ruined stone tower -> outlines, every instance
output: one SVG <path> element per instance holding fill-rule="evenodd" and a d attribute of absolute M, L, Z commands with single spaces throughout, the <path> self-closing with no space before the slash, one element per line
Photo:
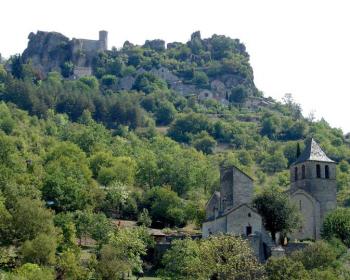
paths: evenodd
<path fill-rule="evenodd" d="M 100 50 L 105 51 L 108 49 L 108 32 L 106 31 L 103 30 L 99 31 L 99 36 Z"/>
<path fill-rule="evenodd" d="M 336 207 L 336 163 L 327 156 L 313 138 L 307 141 L 305 149 L 296 161 L 290 166 L 291 192 L 291 198 L 296 204 L 303 218 L 303 223 L 301 228 L 296 232 L 294 237 L 300 239 L 307 239 L 305 238 L 315 239 L 319 238 L 323 221 L 327 214 Z"/>

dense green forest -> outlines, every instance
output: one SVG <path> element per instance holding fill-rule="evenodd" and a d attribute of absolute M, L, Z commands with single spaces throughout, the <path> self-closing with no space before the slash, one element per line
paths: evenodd
<path fill-rule="evenodd" d="M 326 121 L 303 116 L 301 107 L 287 94 L 282 103 L 266 97 L 254 85 L 253 73 L 245 47 L 239 40 L 217 35 L 202 40 L 197 31 L 187 43 L 172 43 L 166 48 L 156 40 L 146 42 L 142 47 L 126 41 L 122 48 L 100 53 L 91 62 L 94 75 L 75 79 L 69 79 L 75 65 L 58 50 L 51 53 L 52 59 L 63 57 L 60 72 L 42 73 L 20 55 L 16 55 L 0 66 L 0 259 L 0 267 L 4 272 L 4 279 L 119 279 L 121 271 L 141 271 L 146 251 L 154 245 L 145 227 L 199 229 L 204 216 L 204 206 L 209 197 L 219 186 L 219 165 L 235 164 L 254 178 L 257 193 L 272 187 L 287 191 L 289 184 L 289 166 L 297 157 L 297 144 L 302 149 L 306 138 L 315 137 L 330 158 L 338 162 L 337 170 L 338 206 L 350 207 L 350 140 L 340 129 L 332 128 Z M 210 89 L 210 83 L 228 75 L 239 81 L 230 87 L 225 103 L 215 98 L 201 98 L 196 94 L 183 94 L 150 70 L 165 67 L 185 85 L 190 85 L 197 90 Z M 270 263 L 269 270 L 290 265 L 292 270 L 308 269 L 306 256 L 299 255 Z M 159 274 L 175 279 L 208 279 L 192 271 L 179 277 L 163 271 L 170 265 L 165 261 L 176 257 L 176 247 L 166 256 Z M 110 219 L 122 219 L 138 221 L 140 227 L 115 230 Z M 118 84 L 127 76 L 134 77 L 134 82 L 130 90 L 119 89 Z M 78 244 L 87 236 L 96 241 L 96 246 L 87 250 Z M 326 260 L 330 276 L 340 254 L 335 253 Z M 322 272 L 311 274 L 304 278 L 299 275 L 289 279 L 350 279 L 346 278 L 319 278 Z M 188 240 L 186 244 L 178 245 L 198 253 L 198 244 Z M 264 99 L 267 106 L 248 107 L 248 101 Z M 202 250 L 218 250 L 221 241 L 218 237 L 216 246 L 204 243 Z M 261 279 L 262 267 L 255 263 L 257 276 L 248 279 Z M 189 261 L 211 263 L 207 260 L 197 260 L 194 254 Z M 342 249 L 341 245 L 332 244 L 334 248 Z M 309 269 L 323 267 L 317 264 Z"/>

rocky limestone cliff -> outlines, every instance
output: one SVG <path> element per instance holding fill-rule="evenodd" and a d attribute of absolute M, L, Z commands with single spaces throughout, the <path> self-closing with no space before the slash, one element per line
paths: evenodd
<path fill-rule="evenodd" d="M 70 60 L 72 55 L 71 50 L 70 40 L 65 36 L 59 33 L 55 32 L 47 32 L 39 31 L 35 34 L 31 32 L 28 37 L 29 40 L 28 45 L 24 52 L 22 56 L 25 62 L 31 62 L 36 68 L 44 73 L 51 71 L 60 71 L 60 66 L 62 62 Z"/>

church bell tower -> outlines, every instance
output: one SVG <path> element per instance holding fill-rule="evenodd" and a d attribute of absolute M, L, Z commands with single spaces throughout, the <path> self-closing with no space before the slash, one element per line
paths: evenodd
<path fill-rule="evenodd" d="M 309 139 L 306 143 L 305 149 L 295 162 L 290 166 L 291 196 L 296 203 L 304 219 L 304 227 L 309 227 L 308 231 L 304 228 L 305 233 L 303 237 L 315 239 L 319 238 L 322 224 L 328 212 L 336 208 L 336 163 L 328 157 L 314 139 Z M 314 225 L 312 230 L 311 225 Z"/>

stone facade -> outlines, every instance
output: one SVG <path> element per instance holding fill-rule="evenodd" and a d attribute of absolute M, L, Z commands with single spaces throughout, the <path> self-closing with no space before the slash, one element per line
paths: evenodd
<path fill-rule="evenodd" d="M 82 39 L 78 39 L 74 38 L 71 40 L 72 60 L 75 66 L 82 67 L 90 67 L 92 63 L 93 58 L 100 52 L 106 51 L 108 47 L 108 31 L 99 31 L 99 40 Z"/>
<path fill-rule="evenodd" d="M 106 51 L 108 47 L 108 32 L 106 31 L 99 31 L 99 39 L 97 40 L 83 39 L 79 39 L 73 38 L 72 41 L 72 47 L 73 53 L 75 53 L 79 51 L 82 51 L 89 54 L 93 53 L 97 53 L 102 51 Z"/>
<path fill-rule="evenodd" d="M 263 227 L 262 218 L 251 205 L 253 197 L 253 182 L 252 178 L 234 166 L 223 168 L 220 169 L 220 191 L 216 191 L 211 197 L 206 205 L 206 219 L 203 224 L 202 229 L 202 236 L 205 238 L 213 234 L 226 233 L 244 237 L 249 241 L 257 257 L 260 261 L 264 261 L 270 256 L 281 256 L 285 255 L 285 251 L 283 247 L 276 245 Z M 291 198 L 296 204 L 302 216 L 302 225 L 291 237 L 298 240 L 309 239 L 316 240 L 320 238 L 321 229 L 323 221 L 327 214 L 336 207 L 336 163 L 328 158 L 316 142 L 311 138 L 307 143 L 305 150 L 290 167 L 291 185 L 289 192 Z M 289 252 L 293 251 L 305 245 L 298 243 L 289 243 L 287 247 Z"/>
<path fill-rule="evenodd" d="M 295 202 L 301 214 L 303 221 L 301 228 L 291 237 L 298 239 L 319 239 L 321 231 L 322 224 L 327 214 L 332 210 L 336 208 L 336 163 L 328 158 L 316 142 L 311 138 L 307 143 L 305 150 L 300 156 L 295 163 L 291 165 L 290 170 L 291 183 L 290 192 L 291 199 Z"/>
<path fill-rule="evenodd" d="M 224 214 L 226 215 L 212 217 L 212 218 L 207 220 L 203 225 L 202 236 L 207 237 L 211 234 L 219 232 L 226 232 L 233 233 L 237 235 L 247 236 L 256 232 L 262 232 L 262 220 L 260 215 L 252 208 L 248 204 L 243 204 L 231 210 Z"/>
<path fill-rule="evenodd" d="M 227 233 L 243 237 L 248 239 L 257 257 L 260 261 L 264 261 L 271 253 L 274 244 L 269 236 L 263 227 L 262 218 L 251 205 L 253 197 L 253 179 L 235 166 L 220 168 L 220 191 L 213 194 L 206 205 L 206 219 L 202 227 L 202 236 L 205 238 L 212 234 Z"/>
<path fill-rule="evenodd" d="M 233 166 L 227 168 L 221 168 L 220 176 L 221 186 L 221 211 L 227 211 L 238 206 L 242 204 L 248 204 L 252 202 L 253 196 L 253 179 L 249 176 L 237 168 Z"/>

